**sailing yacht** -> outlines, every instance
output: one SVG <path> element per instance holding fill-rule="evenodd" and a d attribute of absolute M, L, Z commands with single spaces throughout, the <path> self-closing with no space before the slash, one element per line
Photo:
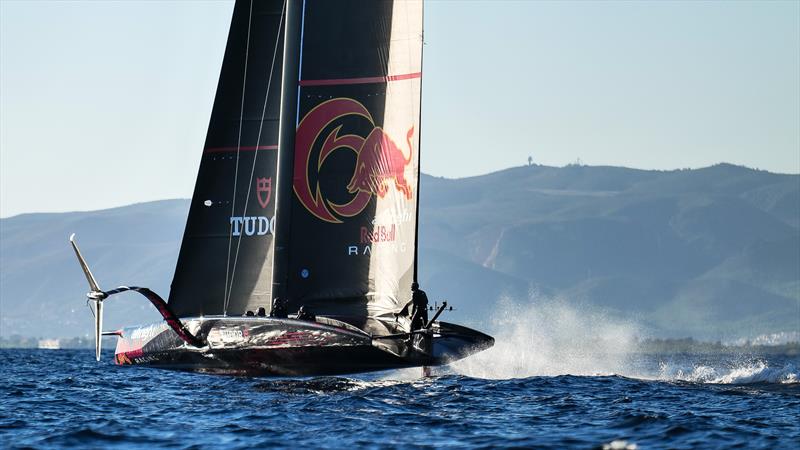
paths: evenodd
<path fill-rule="evenodd" d="M 423 306 L 412 304 L 412 283 L 417 283 L 423 14 L 422 0 L 238 0 L 235 4 L 218 87 L 168 301 L 146 287 L 126 286 L 103 292 L 72 237 L 72 245 L 88 281 L 95 320 L 96 354 L 98 361 L 103 333 L 118 336 L 114 362 L 202 372 L 253 375 L 324 375 L 447 364 L 494 345 L 491 337 L 478 331 L 437 320 L 445 307 L 438 308 L 431 320 L 411 321 Z M 160 311 L 163 322 L 102 333 L 103 303 L 112 295 L 127 291 L 139 292 Z"/>

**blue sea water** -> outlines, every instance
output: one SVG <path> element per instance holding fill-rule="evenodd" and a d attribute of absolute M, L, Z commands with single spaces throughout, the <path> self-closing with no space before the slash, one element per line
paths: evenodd
<path fill-rule="evenodd" d="M 797 356 L 746 357 L 682 355 L 626 355 L 626 364 L 641 374 L 523 375 L 520 359 L 502 360 L 502 351 L 423 377 L 418 369 L 355 376 L 295 379 L 242 378 L 175 372 L 149 368 L 113 366 L 111 351 L 98 364 L 88 350 L 0 350 L 0 446 L 7 448 L 253 448 L 276 447 L 388 448 L 427 447 L 434 448 L 535 447 L 618 448 L 800 448 L 800 377 Z M 564 366 L 552 365 L 534 367 L 541 371 L 567 371 Z"/>

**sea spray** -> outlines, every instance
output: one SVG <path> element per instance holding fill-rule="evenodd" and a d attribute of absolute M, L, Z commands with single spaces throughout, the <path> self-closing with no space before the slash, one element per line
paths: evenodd
<path fill-rule="evenodd" d="M 527 304 L 508 298 L 500 299 L 490 318 L 490 324 L 485 330 L 495 337 L 495 345 L 491 348 L 445 367 L 433 369 L 434 376 L 450 373 L 484 379 L 503 379 L 566 375 L 617 375 L 633 379 L 670 382 L 674 381 L 715 384 L 800 384 L 800 361 L 782 363 L 768 362 L 751 353 L 735 354 L 727 353 L 709 354 L 667 350 L 663 353 L 651 353 L 642 342 L 650 333 L 642 325 L 604 310 L 559 298 L 549 298 L 533 295 Z M 423 372 L 419 367 L 387 372 L 381 379 L 407 382 L 423 378 Z"/>
<path fill-rule="evenodd" d="M 500 300 L 491 319 L 492 325 L 491 333 L 495 338 L 495 345 L 490 349 L 453 364 L 452 368 L 456 373 L 478 378 L 504 379 L 537 376 L 619 374 L 625 374 L 629 371 L 631 355 L 636 351 L 638 339 L 642 334 L 641 327 L 607 312 L 581 304 L 571 304 L 565 300 L 532 296 L 529 302 L 525 304 L 506 298 Z"/>
<path fill-rule="evenodd" d="M 750 384 L 795 384 L 800 383 L 800 371 L 793 363 L 786 363 L 781 366 L 771 367 L 766 361 L 759 360 L 751 362 L 745 362 L 725 367 L 725 364 L 711 365 L 701 363 L 683 364 L 672 362 L 661 362 L 659 373 L 656 379 L 667 381 L 682 381 L 700 383 L 745 385 Z"/>

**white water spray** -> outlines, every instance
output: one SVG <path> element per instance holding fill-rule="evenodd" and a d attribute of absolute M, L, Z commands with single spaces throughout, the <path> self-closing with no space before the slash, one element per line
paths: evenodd
<path fill-rule="evenodd" d="M 565 300 L 542 298 L 533 296 L 528 304 L 518 304 L 509 299 L 501 299 L 492 320 L 492 333 L 495 338 L 495 346 L 450 366 L 455 373 L 476 378 L 502 379 L 565 375 L 619 375 L 632 378 L 666 381 L 682 381 L 702 383 L 725 384 L 778 383 L 785 384 L 800 383 L 800 373 L 796 364 L 788 363 L 773 367 L 763 360 L 741 359 L 735 355 L 666 355 L 644 354 L 640 352 L 640 340 L 647 336 L 646 330 L 634 322 L 587 305 L 571 304 Z"/>
<path fill-rule="evenodd" d="M 780 367 L 769 367 L 765 361 L 756 361 L 751 363 L 740 364 L 730 368 L 719 368 L 703 364 L 699 364 L 687 367 L 670 363 L 661 363 L 658 379 L 668 381 L 682 381 L 715 384 L 743 384 L 766 383 L 791 384 L 800 383 L 800 371 L 792 364 L 788 363 Z"/>
<path fill-rule="evenodd" d="M 509 299 L 501 299 L 492 320 L 495 340 L 494 347 L 452 365 L 453 371 L 463 375 L 480 378 L 504 379 L 536 376 L 625 374 L 632 353 L 636 351 L 638 339 L 643 331 L 634 323 L 585 305 L 570 305 L 565 300 L 546 299 L 533 297 L 528 305 L 517 304 Z"/>

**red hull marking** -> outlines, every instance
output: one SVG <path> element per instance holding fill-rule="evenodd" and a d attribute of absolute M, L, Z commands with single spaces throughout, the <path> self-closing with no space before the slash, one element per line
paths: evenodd
<path fill-rule="evenodd" d="M 370 84 L 405 80 L 417 78 L 421 78 L 421 72 L 415 72 L 406 74 L 385 76 L 352 78 L 332 79 L 306 80 L 300 80 L 298 84 L 302 87 L 311 86 L 351 85 L 356 84 Z"/>
<path fill-rule="evenodd" d="M 325 342 L 328 340 L 324 337 L 315 335 L 305 332 L 286 332 L 284 334 L 265 343 L 268 347 L 284 345 L 293 345 Z"/>
<path fill-rule="evenodd" d="M 144 354 L 143 350 L 140 348 L 134 350 L 125 352 L 124 355 L 129 358 L 132 359 L 138 358 L 143 356 Z"/>

